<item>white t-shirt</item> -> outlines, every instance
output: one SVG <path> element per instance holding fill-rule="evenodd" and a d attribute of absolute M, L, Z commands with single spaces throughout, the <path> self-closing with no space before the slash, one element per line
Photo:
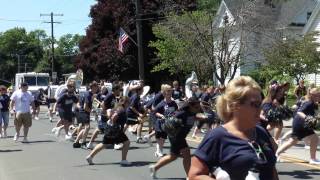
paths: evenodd
<path fill-rule="evenodd" d="M 14 101 L 15 103 L 15 108 L 16 112 L 25 113 L 30 112 L 30 108 L 31 104 L 34 100 L 34 98 L 31 93 L 30 91 L 24 92 L 20 91 L 22 90 L 16 90 L 12 95 L 10 99 Z"/>

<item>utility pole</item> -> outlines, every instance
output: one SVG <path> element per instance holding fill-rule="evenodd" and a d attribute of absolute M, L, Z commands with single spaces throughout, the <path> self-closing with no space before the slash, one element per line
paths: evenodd
<path fill-rule="evenodd" d="M 56 22 L 53 20 L 53 16 L 63 16 L 63 14 L 55 14 L 52 12 L 49 14 L 40 14 L 40 18 L 42 16 L 51 16 L 51 21 L 46 21 L 43 23 L 50 23 L 51 25 L 51 54 L 52 52 L 51 57 L 51 75 L 53 74 L 54 70 L 54 28 L 53 24 L 56 23 L 60 24 L 62 22 Z"/>
<path fill-rule="evenodd" d="M 143 44 L 142 27 L 141 10 L 141 5 L 140 0 L 135 0 L 136 14 L 136 24 L 137 34 L 138 52 L 138 56 L 139 74 L 139 78 L 140 80 L 144 80 L 145 79 L 144 72 L 144 66 L 143 49 Z"/>

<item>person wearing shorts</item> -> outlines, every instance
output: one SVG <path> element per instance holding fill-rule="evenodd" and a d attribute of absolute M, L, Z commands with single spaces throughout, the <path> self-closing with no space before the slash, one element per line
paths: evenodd
<path fill-rule="evenodd" d="M 144 110 L 140 101 L 140 96 L 143 92 L 143 88 L 141 87 L 135 90 L 136 92 L 130 98 L 130 104 L 128 108 L 127 109 L 127 116 L 128 116 L 126 125 L 136 125 L 137 123 L 137 138 L 136 142 L 139 143 L 144 143 L 144 142 L 141 136 L 142 130 L 142 126 L 144 115 L 145 117 Z"/>
<path fill-rule="evenodd" d="M 189 98 L 186 104 L 178 111 L 174 114 L 175 117 L 182 120 L 182 125 L 180 129 L 176 135 L 174 136 L 169 136 L 170 148 L 170 154 L 164 156 L 160 159 L 158 160 L 156 164 L 149 166 L 150 171 L 151 173 L 151 177 L 156 178 L 156 171 L 157 171 L 162 167 L 177 159 L 180 155 L 183 159 L 183 165 L 186 173 L 187 175 L 190 167 L 191 158 L 190 149 L 187 143 L 186 138 L 186 137 L 190 131 L 193 126 L 196 119 L 196 113 L 202 112 L 201 111 L 200 101 L 196 98 L 194 97 L 190 97 L 192 98 Z"/>
<path fill-rule="evenodd" d="M 165 141 L 166 138 L 167 140 L 167 134 L 162 128 L 162 124 L 166 122 L 165 121 L 166 117 L 171 116 L 173 116 L 173 114 L 178 108 L 176 102 L 172 100 L 172 87 L 169 85 L 165 84 L 164 86 L 163 84 L 163 90 L 164 100 L 163 100 L 156 106 L 154 111 L 157 118 L 155 125 L 155 134 L 157 142 L 156 150 L 155 155 L 157 157 L 163 157 L 163 148 Z"/>
<path fill-rule="evenodd" d="M 106 145 L 111 144 L 118 144 L 123 143 L 122 154 L 122 159 L 119 163 L 123 166 L 127 166 L 131 164 L 131 163 L 127 161 L 127 153 L 129 149 L 130 142 L 124 132 L 124 126 L 127 120 L 127 117 L 125 109 L 129 106 L 129 98 L 127 97 L 121 97 L 117 106 L 113 110 L 109 121 L 107 122 L 112 126 L 120 126 L 118 134 L 114 137 L 111 137 L 107 134 L 106 133 L 103 139 L 103 142 L 95 146 L 95 147 L 91 152 L 86 158 L 86 159 L 89 164 L 90 165 L 94 165 L 93 160 L 94 156 L 101 151 L 101 150 L 106 148 Z"/>
<path fill-rule="evenodd" d="M 316 158 L 317 147 L 319 139 L 317 135 L 311 127 L 309 127 L 305 126 L 305 119 L 309 116 L 315 116 L 316 112 L 315 112 L 318 107 L 317 102 L 319 102 L 320 100 L 320 90 L 317 88 L 312 88 L 305 97 L 305 100 L 298 109 L 292 123 L 292 134 L 290 139 L 279 147 L 276 153 L 276 156 L 280 157 L 280 154 L 284 152 L 304 138 L 309 138 L 310 140 L 310 157 L 309 164 L 320 165 L 320 160 Z"/>
<path fill-rule="evenodd" d="M 9 108 L 10 98 L 7 94 L 7 90 L 5 86 L 0 86 L 0 137 L 6 138 L 7 136 L 7 129 L 9 122 Z M 3 132 L 2 130 L 3 127 Z"/>
<path fill-rule="evenodd" d="M 80 106 L 79 111 L 77 116 L 77 120 L 79 125 L 79 127 L 77 128 L 82 129 L 83 126 L 84 128 L 78 135 L 73 145 L 75 148 L 79 147 L 80 141 L 81 138 L 82 140 L 82 147 L 83 145 L 86 149 L 86 138 L 89 132 L 90 128 L 90 115 L 92 108 L 93 99 L 97 96 L 98 90 L 99 89 L 98 84 L 96 81 L 93 81 L 90 85 L 90 90 L 85 92 L 83 96 L 81 97 L 80 98 Z"/>
<path fill-rule="evenodd" d="M 27 140 L 29 128 L 32 126 L 32 116 L 30 112 L 30 106 L 32 106 L 32 110 L 33 110 L 32 114 L 35 114 L 35 110 L 34 99 L 30 91 L 28 91 L 28 84 L 26 83 L 22 83 L 20 89 L 14 92 L 11 97 L 10 109 L 12 114 L 16 113 L 16 117 L 14 121 L 14 122 L 16 133 L 14 137 L 14 141 L 18 141 L 18 139 L 20 135 L 20 130 L 23 125 L 24 129 L 24 138 L 22 142 L 28 142 L 28 138 Z M 14 110 L 14 106 L 15 108 L 15 113 Z"/>
<path fill-rule="evenodd" d="M 90 149 L 92 149 L 94 140 L 95 140 L 99 133 L 104 133 L 104 130 L 106 126 L 107 121 L 110 117 L 110 113 L 112 109 L 113 107 L 114 109 L 117 99 L 116 101 L 116 97 L 120 95 L 121 91 L 121 86 L 116 84 L 112 86 L 112 91 L 107 94 L 104 98 L 102 104 L 102 108 L 101 119 L 98 120 L 98 126 L 96 130 L 94 131 L 88 144 L 87 143 L 87 148 Z"/>
<path fill-rule="evenodd" d="M 69 135 L 68 136 L 69 127 L 72 123 L 73 118 L 73 114 L 72 109 L 73 105 L 77 103 L 78 101 L 78 99 L 74 93 L 75 88 L 75 84 L 73 81 L 69 81 L 69 82 L 67 85 L 67 93 L 64 94 L 58 99 L 57 104 L 59 115 L 62 121 L 63 126 L 65 130 L 65 139 L 67 140 L 69 140 L 73 137 Z"/>

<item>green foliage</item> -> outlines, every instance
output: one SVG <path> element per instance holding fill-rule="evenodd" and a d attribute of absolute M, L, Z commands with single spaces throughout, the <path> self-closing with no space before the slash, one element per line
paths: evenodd
<path fill-rule="evenodd" d="M 29 72 L 33 71 L 38 72 L 51 72 L 51 39 L 47 35 L 44 30 L 35 30 L 28 33 L 24 28 L 14 28 L 1 33 L 0 34 L 0 64 L 1 62 L 0 71 L 0 79 L 13 80 L 15 75 L 18 71 L 18 60 L 20 57 L 20 73 L 25 71 Z M 68 73 L 71 72 L 75 72 L 73 58 L 78 52 L 79 43 L 83 36 L 75 35 L 70 34 L 63 36 L 55 43 L 58 45 L 55 50 L 55 64 L 58 74 Z"/>
<path fill-rule="evenodd" d="M 265 52 L 265 56 L 267 61 L 267 65 L 263 67 L 261 72 L 266 76 L 272 77 L 277 76 L 281 77 L 286 75 L 293 78 L 297 81 L 304 78 L 307 74 L 317 73 L 320 66 L 320 54 L 316 49 L 320 46 L 316 41 L 315 36 L 319 34 L 316 33 L 306 35 L 300 39 L 289 39 L 285 41 L 280 41 L 270 49 Z"/>
<path fill-rule="evenodd" d="M 153 72 L 168 70 L 173 75 L 182 75 L 184 76 L 189 75 L 192 70 L 196 72 L 201 83 L 205 83 L 208 77 L 212 77 L 213 71 L 213 66 L 206 52 L 211 43 L 213 38 L 209 32 L 212 19 L 208 12 L 202 11 L 196 11 L 192 12 L 185 12 L 180 15 L 172 14 L 169 15 L 166 21 L 156 24 L 153 28 L 153 32 L 158 40 L 150 42 L 149 46 L 155 48 L 157 51 L 156 55 L 160 59 L 160 63 L 153 67 Z"/>

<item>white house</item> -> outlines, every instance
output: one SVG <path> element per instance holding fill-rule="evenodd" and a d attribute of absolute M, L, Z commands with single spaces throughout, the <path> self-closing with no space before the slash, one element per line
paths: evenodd
<path fill-rule="evenodd" d="M 250 6 L 246 6 L 243 4 L 253 2 L 249 0 L 222 0 L 215 20 L 212 25 L 215 27 L 222 27 L 225 19 L 230 21 L 234 21 L 234 25 L 240 21 L 243 21 L 243 14 L 249 14 L 247 17 L 256 16 L 254 17 L 250 26 L 260 26 L 260 31 L 251 31 L 248 27 L 246 33 L 234 33 L 234 37 L 232 39 L 237 40 L 244 39 L 239 36 L 245 34 L 247 40 L 244 42 L 246 50 L 243 53 L 241 61 L 242 65 L 237 71 L 236 76 L 243 74 L 255 68 L 255 62 L 264 62 L 263 49 L 267 48 L 275 38 L 279 38 L 294 37 L 298 38 L 313 31 L 320 31 L 320 0 L 294 0 L 286 1 L 276 4 L 271 2 L 273 0 L 255 0 L 259 3 L 250 10 Z M 318 85 L 320 85 L 320 75 L 310 74 L 306 79 L 311 82 L 314 82 Z M 254 14 L 250 15 L 250 11 L 254 11 Z M 318 39 L 320 43 L 320 37 Z M 238 52 L 232 52 L 235 54 Z"/>

